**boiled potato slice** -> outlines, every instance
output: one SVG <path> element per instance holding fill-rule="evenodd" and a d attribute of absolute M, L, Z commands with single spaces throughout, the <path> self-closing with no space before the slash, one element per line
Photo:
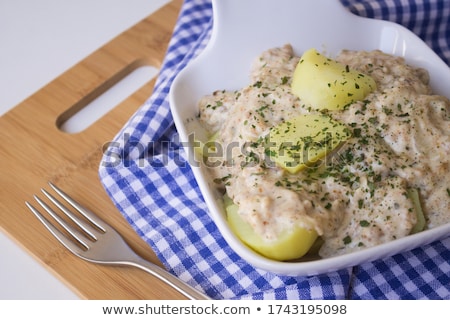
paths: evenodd
<path fill-rule="evenodd" d="M 251 248 L 260 254 L 268 258 L 280 261 L 290 260 L 299 258 L 305 255 L 315 242 L 318 236 L 317 232 L 313 229 L 309 229 L 295 225 L 292 230 L 287 230 L 281 234 L 279 238 L 273 241 L 269 241 L 264 239 L 254 231 L 250 225 L 245 221 L 243 219 L 238 212 L 238 207 L 229 197 L 225 196 L 224 199 L 227 215 L 227 219 L 231 229 L 236 234 L 238 238 Z"/>
<path fill-rule="evenodd" d="M 340 110 L 350 103 L 364 99 L 368 94 L 376 89 L 376 84 L 373 78 L 358 71 L 350 69 L 346 66 L 319 53 L 314 49 L 310 49 L 304 53 L 295 69 L 291 85 L 292 92 L 300 98 L 305 104 L 317 109 Z"/>
<path fill-rule="evenodd" d="M 350 136 L 349 130 L 342 124 L 323 114 L 304 114 L 287 121 L 281 123 L 270 130 L 269 135 L 271 145 L 270 152 L 271 159 L 277 164 L 289 172 L 294 174 L 305 168 L 309 165 L 324 157 L 343 142 L 347 140 Z"/>
<path fill-rule="evenodd" d="M 211 154 L 209 153 L 214 153 L 216 150 L 216 140 L 219 134 L 220 133 L 216 132 L 204 143 L 202 141 L 198 140 L 194 140 L 194 146 L 193 144 L 194 151 L 198 156 L 203 157 L 207 157 Z"/>

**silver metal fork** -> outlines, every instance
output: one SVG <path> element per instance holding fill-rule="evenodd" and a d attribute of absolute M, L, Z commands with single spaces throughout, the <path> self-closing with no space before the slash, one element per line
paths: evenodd
<path fill-rule="evenodd" d="M 167 284 L 188 298 L 195 300 L 203 300 L 210 299 L 208 296 L 197 290 L 162 268 L 144 259 L 132 250 L 118 232 L 95 214 L 78 203 L 56 186 L 49 182 L 50 187 L 63 199 L 68 203 L 79 213 L 86 219 L 86 221 L 77 214 L 75 214 L 70 210 L 61 202 L 44 189 L 41 189 L 42 193 L 66 216 L 80 229 L 71 225 L 36 195 L 33 196 L 37 202 L 70 236 L 67 236 L 35 208 L 29 202 L 25 202 L 27 206 L 52 234 L 70 251 L 77 256 L 90 262 L 102 264 L 115 265 L 125 265 L 137 267 L 149 273 Z"/>

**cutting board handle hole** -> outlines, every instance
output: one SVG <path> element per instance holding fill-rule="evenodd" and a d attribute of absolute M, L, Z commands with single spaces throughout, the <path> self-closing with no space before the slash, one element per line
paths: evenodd
<path fill-rule="evenodd" d="M 59 130 L 68 133 L 78 133 L 84 130 L 101 118 L 107 113 L 150 81 L 157 75 L 158 69 L 150 65 L 145 60 L 137 60 L 121 70 L 92 91 L 75 104 L 60 115 L 57 119 L 56 124 Z"/>

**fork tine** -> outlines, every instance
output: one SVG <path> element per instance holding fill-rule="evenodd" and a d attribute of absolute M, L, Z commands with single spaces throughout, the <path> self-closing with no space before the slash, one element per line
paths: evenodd
<path fill-rule="evenodd" d="M 87 249 L 89 248 L 88 241 L 88 239 L 82 234 L 78 231 L 72 227 L 64 220 L 54 211 L 43 201 L 38 197 L 34 195 L 35 200 L 37 201 L 46 212 L 54 218 L 57 223 L 73 237 L 84 247 Z M 48 219 L 47 222 L 49 222 Z"/>
<path fill-rule="evenodd" d="M 74 254 L 78 256 L 84 251 L 70 239 L 61 232 L 47 219 L 35 208 L 28 202 L 26 200 L 25 204 L 31 211 L 42 223 L 59 242 L 70 251 Z"/>
<path fill-rule="evenodd" d="M 60 189 L 50 182 L 48 182 L 48 183 L 57 194 L 66 201 L 88 220 L 94 225 L 98 228 L 104 232 L 106 232 L 104 225 L 108 225 L 105 222 L 92 212 L 88 210 L 82 206 L 64 192 Z"/>
<path fill-rule="evenodd" d="M 97 231 L 92 227 L 90 225 L 79 219 L 64 205 L 44 189 L 41 189 L 41 192 L 54 204 L 71 220 L 79 227 L 91 237 L 95 240 L 97 240 L 95 233 L 97 233 Z"/>

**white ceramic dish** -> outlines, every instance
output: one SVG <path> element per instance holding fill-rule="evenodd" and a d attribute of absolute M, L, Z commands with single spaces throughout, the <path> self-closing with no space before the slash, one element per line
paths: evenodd
<path fill-rule="evenodd" d="M 248 84 L 248 76 L 252 60 L 266 49 L 291 43 L 296 53 L 300 54 L 305 50 L 314 47 L 332 56 L 343 49 L 366 50 L 379 49 L 387 53 L 402 56 L 411 64 L 426 68 L 430 73 L 432 87 L 436 93 L 448 96 L 448 83 L 450 83 L 450 69 L 427 45 L 407 29 L 393 23 L 359 17 L 352 14 L 336 0 L 213 0 L 213 10 L 214 26 L 212 36 L 206 49 L 180 73 L 174 81 L 170 93 L 170 102 L 174 119 L 182 141 L 189 141 L 189 136 L 194 132 L 197 139 L 203 139 L 205 134 L 196 119 L 198 112 L 197 103 L 200 97 L 219 89 L 238 89 Z M 450 235 L 450 223 L 443 226 L 381 245 L 337 257 L 303 262 L 278 262 L 262 257 L 244 245 L 231 231 L 227 223 L 220 195 L 216 194 L 213 184 L 208 177 L 205 168 L 192 164 L 192 168 L 209 209 L 212 217 L 229 245 L 243 258 L 256 267 L 284 275 L 312 275 L 333 271 L 389 256 L 424 245 Z M 187 151 L 193 156 L 191 148 L 187 147 Z"/>

